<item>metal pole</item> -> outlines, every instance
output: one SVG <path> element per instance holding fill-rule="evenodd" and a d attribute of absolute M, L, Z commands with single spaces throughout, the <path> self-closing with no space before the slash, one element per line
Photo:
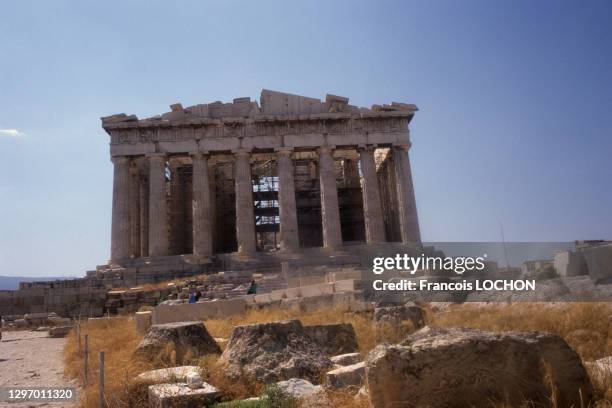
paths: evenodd
<path fill-rule="evenodd" d="M 104 351 L 101 351 L 99 355 L 99 408 L 104 408 L 105 404 L 104 403 L 105 398 L 104 395 L 104 379 L 105 381 L 104 375 L 105 355 Z"/>
<path fill-rule="evenodd" d="M 85 338 L 84 359 L 84 387 L 86 387 L 88 383 L 88 351 L 89 353 L 88 346 L 88 334 L 85 334 Z"/>

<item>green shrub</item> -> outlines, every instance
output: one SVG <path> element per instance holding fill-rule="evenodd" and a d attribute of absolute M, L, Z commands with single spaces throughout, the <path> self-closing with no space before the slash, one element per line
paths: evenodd
<path fill-rule="evenodd" d="M 221 403 L 214 405 L 213 408 L 297 408 L 297 402 L 294 397 L 286 393 L 275 384 L 268 386 L 259 400 L 253 400 L 233 401 Z"/>

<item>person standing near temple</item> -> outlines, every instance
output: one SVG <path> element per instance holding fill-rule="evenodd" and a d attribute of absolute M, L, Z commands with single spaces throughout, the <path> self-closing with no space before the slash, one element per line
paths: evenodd
<path fill-rule="evenodd" d="M 257 293 L 257 284 L 254 279 L 251 282 L 250 286 L 247 292 L 248 295 L 254 294 L 253 295 Z"/>

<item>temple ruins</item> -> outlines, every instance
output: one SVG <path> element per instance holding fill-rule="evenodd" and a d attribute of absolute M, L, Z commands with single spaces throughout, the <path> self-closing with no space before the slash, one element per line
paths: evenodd
<path fill-rule="evenodd" d="M 258 103 L 247 97 L 234 99 L 231 103 L 214 102 L 185 108 L 179 103 L 170 106 L 171 112 L 140 120 L 136 115 L 119 114 L 102 118 L 102 126 L 110 137 L 110 154 L 114 167 L 112 214 L 111 265 L 126 266 L 141 258 L 156 259 L 179 255 L 190 255 L 193 262 L 208 262 L 219 254 L 235 253 L 246 256 L 259 253 L 292 252 L 311 247 L 338 248 L 347 243 L 362 243 L 400 242 L 411 245 L 421 243 L 409 157 L 410 139 L 409 124 L 418 108 L 412 104 L 394 103 L 364 108 L 350 105 L 348 98 L 328 94 L 324 100 L 264 90 Z"/>

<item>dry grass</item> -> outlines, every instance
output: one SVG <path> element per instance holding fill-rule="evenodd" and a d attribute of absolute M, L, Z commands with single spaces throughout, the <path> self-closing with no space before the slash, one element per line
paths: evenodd
<path fill-rule="evenodd" d="M 408 322 L 399 326 L 388 324 L 374 324 L 371 314 L 349 313 L 340 308 L 332 308 L 322 309 L 310 312 L 302 312 L 298 310 L 273 308 L 275 309 L 251 310 L 244 315 L 223 319 L 213 319 L 205 322 L 207 328 L 213 337 L 229 338 L 234 326 L 283 320 L 298 319 L 305 325 L 348 323 L 352 324 L 355 330 L 361 354 L 365 355 L 378 344 L 385 342 L 399 342 L 415 329 Z"/>
<path fill-rule="evenodd" d="M 429 323 L 439 326 L 462 326 L 494 331 L 521 331 L 536 330 L 553 332 L 563 336 L 577 351 L 585 362 L 612 355 L 612 340 L 608 331 L 609 318 L 612 314 L 612 304 L 598 303 L 570 304 L 530 304 L 529 303 L 497 306 L 461 305 L 450 307 L 447 312 L 435 314 L 428 309 Z M 97 407 L 97 382 L 98 352 L 103 349 L 106 353 L 106 386 L 109 407 L 146 407 L 146 386 L 134 382 L 134 376 L 147 369 L 158 368 L 172 364 L 172 350 L 166 350 L 153 364 L 134 360 L 130 357 L 142 337 L 136 333 L 133 322 L 127 319 L 112 319 L 86 323 L 82 327 L 82 335 L 89 334 L 91 355 L 91 383 L 85 390 L 82 407 L 89 408 Z M 365 355 L 375 346 L 383 342 L 399 342 L 414 329 L 408 325 L 398 326 L 373 324 L 371 315 L 348 313 L 340 309 L 325 309 L 309 312 L 277 309 L 253 310 L 243 315 L 230 318 L 209 320 L 204 323 L 213 337 L 228 338 L 236 325 L 259 323 L 289 319 L 300 319 L 304 325 L 317 324 L 351 323 L 355 329 L 361 353 Z M 263 384 L 232 382 L 223 376 L 222 370 L 218 369 L 216 355 L 193 361 L 203 368 L 203 377 L 223 392 L 225 400 L 237 399 L 260 394 L 263 389 Z M 65 350 L 66 374 L 73 378 L 82 378 L 82 358 L 78 355 L 75 337 L 71 336 Z M 346 392 L 327 392 L 332 406 L 342 408 L 355 407 L 364 408 L 368 406 L 367 401 L 356 402 L 351 394 Z M 612 374 L 597 388 L 597 407 L 612 407 Z M 495 408 L 511 408 L 507 405 L 488 404 Z"/>
<path fill-rule="evenodd" d="M 84 365 L 83 361 L 84 337 L 87 333 L 89 340 L 89 376 L 88 385 L 84 387 L 81 407 L 98 407 L 99 351 L 105 351 L 105 385 L 108 407 L 130 407 L 147 406 L 147 401 L 139 401 L 144 392 L 134 392 L 135 385 L 133 379 L 140 373 L 151 368 L 150 365 L 130 359 L 132 354 L 143 337 L 136 333 L 133 321 L 126 318 L 91 321 L 81 324 L 82 354 L 78 353 L 78 344 L 76 335 L 72 335 L 68 338 L 64 353 L 65 363 L 65 373 L 68 377 L 78 379 L 83 384 Z"/>
<path fill-rule="evenodd" d="M 173 353 L 171 349 L 165 350 L 156 357 L 155 361 L 147 363 L 133 359 L 132 354 L 143 337 L 135 331 L 134 322 L 125 318 L 85 322 L 81 328 L 81 335 L 89 334 L 90 343 L 90 378 L 89 385 L 85 389 L 82 407 L 89 408 L 98 407 L 98 351 L 105 351 L 106 355 L 106 387 L 109 406 L 121 408 L 126 407 L 146 407 L 146 385 L 137 383 L 133 380 L 139 373 L 151 369 L 173 366 Z M 304 325 L 315 324 L 351 323 L 355 329 L 360 347 L 360 351 L 364 355 L 376 345 L 382 342 L 398 342 L 413 330 L 410 326 L 373 325 L 371 316 L 347 313 L 340 309 L 326 309 L 305 313 L 295 310 L 268 309 L 259 311 L 251 311 L 244 315 L 226 319 L 209 320 L 204 323 L 213 337 L 229 338 L 235 325 L 258 323 L 289 319 L 300 319 Z M 191 362 L 202 367 L 204 379 L 223 391 L 224 400 L 239 399 L 259 395 L 264 388 L 263 384 L 236 382 L 226 378 L 216 364 L 217 356 L 204 357 Z M 83 357 L 79 354 L 75 336 L 70 336 L 65 349 L 66 375 L 83 381 Z M 353 401 L 351 395 L 338 392 L 332 395 L 334 401 L 339 404 L 341 399 Z"/>
<path fill-rule="evenodd" d="M 430 313 L 430 318 L 433 325 L 442 326 L 463 326 L 492 331 L 530 331 L 535 330 L 555 333 L 563 337 L 580 355 L 585 360 L 592 360 L 612 355 L 612 340 L 609 336 L 609 320 L 612 315 L 612 303 L 561 303 L 557 304 L 535 303 L 511 304 L 513 305 L 483 306 L 476 304 L 465 304 L 452 307 L 446 312 L 435 315 Z"/>

